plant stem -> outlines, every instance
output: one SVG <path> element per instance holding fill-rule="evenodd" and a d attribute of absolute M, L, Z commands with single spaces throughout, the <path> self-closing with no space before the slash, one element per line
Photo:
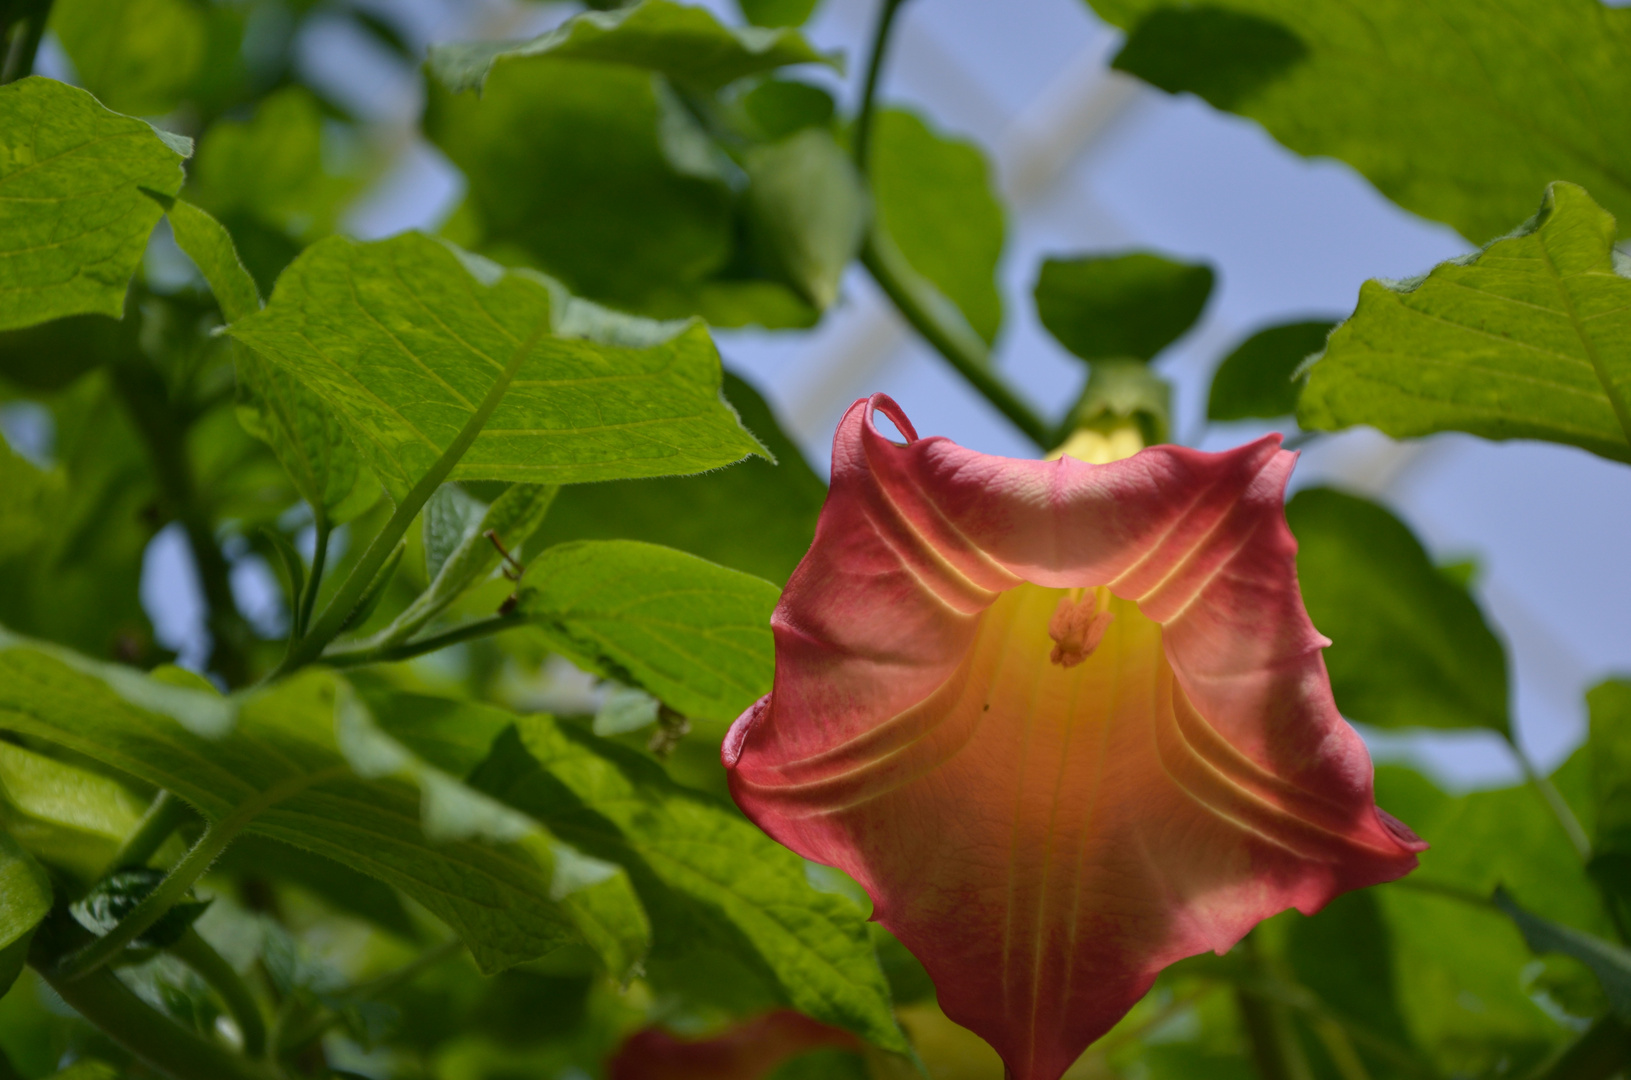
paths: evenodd
<path fill-rule="evenodd" d="M 154 799 L 134 830 L 126 839 L 108 865 L 109 872 L 128 867 L 144 867 L 179 825 L 192 814 L 190 807 L 167 790 L 161 790 Z"/>
<path fill-rule="evenodd" d="M 112 1039 L 156 1071 L 175 1080 L 272 1080 L 271 1075 L 246 1059 L 183 1028 L 148 1006 L 109 970 L 96 971 L 81 979 L 69 979 L 43 965 L 39 973 L 69 1006 Z"/>
<path fill-rule="evenodd" d="M 246 984 L 227 961 L 193 929 L 189 928 L 167 951 L 188 966 L 218 993 L 237 1025 L 242 1037 L 244 1054 L 255 1058 L 262 1057 L 266 1047 L 266 1028 L 259 1006 Z"/>
<path fill-rule="evenodd" d="M 355 650 L 340 650 L 324 654 L 321 659 L 324 664 L 339 668 L 400 661 L 437 651 L 464 641 L 489 635 L 526 624 L 526 616 L 518 612 L 478 620 L 426 638 L 397 645 Z"/>
<path fill-rule="evenodd" d="M 545 320 L 519 347 L 462 429 L 424 476 L 412 487 L 331 600 L 314 626 L 294 646 L 270 678 L 279 678 L 318 659 L 326 646 L 338 635 L 425 503 L 453 470 L 497 408 L 526 355 L 548 331 L 549 323 Z"/>
<path fill-rule="evenodd" d="M 311 615 L 315 608 L 324 571 L 332 529 L 325 512 L 319 507 L 314 507 L 315 543 L 313 558 L 303 595 L 299 599 L 292 636 L 295 641 L 305 636 Z"/>
<path fill-rule="evenodd" d="M 853 134 L 852 157 L 860 173 L 864 176 L 868 173 L 876 95 L 895 18 L 905 0 L 882 0 L 873 33 L 869 60 Z"/>
<path fill-rule="evenodd" d="M 59 981 L 70 982 L 88 976 L 117 955 L 180 901 L 237 834 L 270 806 L 322 780 L 346 772 L 342 767 L 294 776 L 274 785 L 246 801 L 221 820 L 210 825 L 188 853 L 155 888 L 106 934 L 61 960 L 54 975 Z"/>
<path fill-rule="evenodd" d="M 1591 842 L 1580 822 L 1550 779 L 1544 775 L 1518 743 L 1511 733 L 1503 733 L 1510 748 L 1529 782 L 1535 787 L 1560 825 L 1583 862 L 1591 858 Z"/>
<path fill-rule="evenodd" d="M 962 335 L 944 325 L 914 293 L 893 260 L 881 251 L 876 232 L 868 240 L 861 254 L 862 264 L 910 325 L 967 381 L 1040 449 L 1050 450 L 1054 439 L 1054 431 L 992 371 L 982 341 L 977 348 Z"/>

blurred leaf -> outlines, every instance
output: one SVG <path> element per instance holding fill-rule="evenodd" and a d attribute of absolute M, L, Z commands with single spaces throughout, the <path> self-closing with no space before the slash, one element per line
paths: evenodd
<path fill-rule="evenodd" d="M 867 197 L 853 163 L 830 132 L 818 127 L 807 127 L 782 141 L 753 147 L 744 154 L 743 165 L 749 179 L 745 200 L 751 230 L 767 254 L 770 265 L 779 267 L 810 303 L 823 310 L 835 303 L 842 274 L 860 250 L 868 221 Z"/>
<path fill-rule="evenodd" d="M 0 87 L 0 205 L 0 276 L 0 331 L 77 313 L 122 316 L 126 291 L 161 211 L 143 192 L 143 186 L 173 196 L 182 185 L 181 163 L 190 151 L 190 141 L 160 132 L 144 122 L 106 110 L 89 93 L 53 80 L 34 76 Z"/>
<path fill-rule="evenodd" d="M 540 584 L 529 590 L 521 608 L 555 648 L 581 667 L 647 691 L 683 715 L 728 722 L 770 690 L 774 652 L 768 623 L 780 591 L 770 583 L 675 550 L 635 541 L 577 541 L 550 548 L 532 560 L 531 571 Z"/>
<path fill-rule="evenodd" d="M 1631 681 L 1609 680 L 1595 686 L 1587 695 L 1591 723 L 1587 743 L 1591 766 L 1591 803 L 1595 824 L 1590 869 L 1593 876 L 1623 900 L 1631 903 Z"/>
<path fill-rule="evenodd" d="M 167 876 L 167 871 L 149 867 L 128 867 L 116 871 L 99 880 L 86 895 L 75 901 L 69 909 L 75 920 L 98 936 L 107 934 L 145 899 Z M 178 942 L 210 905 L 193 897 L 189 889 L 189 898 L 178 902 L 164 913 L 152 926 L 131 941 L 135 948 L 165 948 Z"/>
<path fill-rule="evenodd" d="M 1334 642 L 1324 653 L 1338 705 L 1352 720 L 1381 727 L 1486 727 L 1502 733 L 1509 729 L 1508 682 L 1504 649 L 1466 589 L 1438 570 L 1406 526 L 1383 507 L 1354 496 L 1319 488 L 1299 491 L 1286 507 L 1287 519 L 1298 541 L 1298 575 L 1305 603 L 1316 627 Z"/>
<path fill-rule="evenodd" d="M 755 26 L 774 27 L 799 26 L 808 21 L 820 0 L 738 0 L 738 6 L 747 20 Z"/>
<path fill-rule="evenodd" d="M 51 7 L 50 27 L 73 63 L 79 83 L 107 107 L 128 114 L 154 116 L 168 113 L 181 103 L 198 76 L 206 51 L 208 32 L 205 10 L 189 0 L 55 0 Z"/>
<path fill-rule="evenodd" d="M 1442 264 L 1424 277 L 1401 283 L 1365 282 L 1355 314 L 1332 333 L 1324 355 L 1313 365 L 1299 404 L 1299 421 L 1305 428 L 1331 430 L 1367 423 L 1396 438 L 1456 429 L 1492 439 L 1534 438 L 1578 446 L 1614 460 L 1631 462 L 1631 269 L 1614 249 L 1616 224 L 1581 187 L 1558 182 L 1549 187 L 1539 213 L 1517 231 L 1472 256 Z"/>
<path fill-rule="evenodd" d="M 336 742 L 336 678 L 313 670 L 268 689 L 229 699 L 160 683 L 130 669 L 92 662 L 65 651 L 0 637 L 0 728 L 47 740 L 173 792 L 215 822 L 253 799 L 272 802 L 248 827 L 249 831 L 323 855 L 398 887 L 460 934 L 484 971 L 494 971 L 583 939 L 572 914 L 557 901 L 589 883 L 574 878 L 572 866 L 553 866 L 549 851 L 463 840 L 428 841 L 421 826 L 421 792 L 407 781 L 390 777 L 363 779 L 351 769 Z"/>
<path fill-rule="evenodd" d="M 59 505 L 63 497 L 64 477 L 58 470 L 43 470 L 17 454 L 0 437 L 0 561 L 26 551 L 35 545 L 55 523 Z"/>
<path fill-rule="evenodd" d="M 231 325 L 232 336 L 327 400 L 394 491 L 404 491 L 429 470 L 489 392 L 496 375 L 518 352 L 526 358 L 486 427 L 453 470 L 452 478 L 554 483 L 697 472 L 764 452 L 721 399 L 719 358 L 703 326 L 654 323 L 612 313 L 566 295 L 555 283 L 525 271 L 508 271 L 417 233 L 368 244 L 333 237 L 309 247 L 285 273 L 267 309 Z"/>
<path fill-rule="evenodd" d="M 0 740 L 0 825 L 38 858 L 87 882 L 101 875 L 127 835 L 135 829 L 145 807 L 126 787 L 110 778 Z"/>
<path fill-rule="evenodd" d="M 1212 291 L 1215 275 L 1210 266 L 1184 263 L 1150 253 L 1136 252 L 1114 256 L 1086 256 L 1067 259 L 1051 258 L 1044 261 L 1033 289 L 1037 310 L 1044 327 L 1068 350 L 1085 360 L 1127 358 L 1148 361 L 1189 330 L 1201 314 Z"/>
<path fill-rule="evenodd" d="M 1631 127 L 1620 104 L 1631 95 L 1631 14 L 1595 0 L 1466 0 L 1426 10 L 1408 0 L 1377 0 L 1362 7 L 1283 0 L 1216 0 L 1201 6 L 1167 0 L 1088 0 L 1098 14 L 1130 34 L 1114 65 L 1173 93 L 1187 91 L 1262 123 L 1275 138 L 1302 155 L 1346 160 L 1406 210 L 1452 225 L 1475 243 L 1500 234 L 1531 207 L 1534 192 L 1556 179 L 1588 186 L 1617 214 L 1631 213 Z"/>
<path fill-rule="evenodd" d="M 881 965 L 890 986 L 892 1000 L 897 1007 L 909 1005 L 936 998 L 934 984 L 921 963 L 886 929 L 879 923 L 869 922 L 869 927 Z"/>
<path fill-rule="evenodd" d="M 1221 361 L 1213 376 L 1207 407 L 1208 420 L 1227 421 L 1255 418 L 1272 419 L 1295 413 L 1302 380 L 1293 381 L 1294 374 L 1306 359 L 1323 351 L 1328 336 L 1335 324 L 1328 321 L 1307 321 L 1274 326 L 1255 332 Z"/>
<path fill-rule="evenodd" d="M 779 140 L 811 127 L 831 128 L 835 110 L 833 98 L 826 90 L 806 83 L 779 79 L 766 79 L 730 103 L 737 116 L 737 123 L 748 128 L 755 141 L 770 142 Z"/>
<path fill-rule="evenodd" d="M 421 515 L 426 578 L 433 580 L 440 572 L 454 550 L 474 537 L 487 506 L 456 484 L 442 484 L 426 503 Z"/>
<path fill-rule="evenodd" d="M 594 857 L 619 864 L 628 871 L 653 921 L 652 978 L 661 985 L 664 972 L 708 962 L 709 951 L 721 950 L 741 965 L 739 979 L 764 982 L 783 1003 L 888 1048 L 906 1049 L 890 1012 L 888 990 L 860 912 L 849 901 L 813 890 L 804 878 L 803 860 L 768 839 L 726 805 L 677 785 L 650 759 L 543 716 L 512 717 L 516 726 L 500 738 L 491 757 L 471 777 L 472 784 L 535 818 L 568 843 Z M 723 986 L 701 991 L 702 995 L 739 992 L 743 988 Z"/>
<path fill-rule="evenodd" d="M 52 1075 L 46 1080 L 120 1080 L 125 1075 L 113 1066 L 101 1061 L 81 1060 Z"/>
<path fill-rule="evenodd" d="M 880 110 L 875 119 L 870 170 L 876 218 L 911 268 L 944 295 L 985 343 L 993 341 L 1003 316 L 995 276 L 1004 241 L 1004 212 L 993 190 L 989 166 L 976 144 L 937 133 L 917 116 L 902 109 Z"/>
<path fill-rule="evenodd" d="M 419 932 L 398 894 L 384 883 L 337 861 L 261 836 L 240 836 L 213 866 L 212 871 L 289 883 L 307 891 L 336 910 L 368 921 L 408 941 L 418 940 Z"/>
<path fill-rule="evenodd" d="M 138 350 L 139 319 L 120 319 L 94 314 L 65 317 L 14 330 L 0 331 L 0 378 L 23 390 L 36 393 L 50 393 L 63 390 L 94 367 L 116 361 Z"/>
<path fill-rule="evenodd" d="M 643 0 L 615 10 L 585 12 L 526 42 L 472 42 L 432 46 L 429 59 L 431 73 L 453 91 L 481 90 L 495 67 L 526 61 L 553 59 L 596 61 L 650 70 L 702 90 L 712 90 L 746 76 L 793 64 L 817 62 L 839 67 L 836 58 L 816 51 L 797 31 L 756 27 L 736 28 L 724 26 L 706 8 L 675 3 L 670 0 Z"/>
<path fill-rule="evenodd" d="M 659 289 L 698 282 L 724 265 L 732 249 L 731 194 L 720 173 L 711 143 L 673 97 L 650 73 L 631 67 L 575 61 L 504 64 L 497 66 L 480 97 L 454 94 L 432 82 L 424 123 L 425 132 L 467 176 L 470 204 L 490 237 L 516 249 L 578 294 L 633 305 Z"/>
<path fill-rule="evenodd" d="M 53 890 L 47 874 L 6 831 L 0 829 L 0 997 L 10 990 L 25 962 L 28 943 L 35 928 L 50 910 L 53 902 Z"/>
<path fill-rule="evenodd" d="M 1593 971 L 1607 994 L 1615 1012 L 1622 1020 L 1631 1019 L 1631 951 L 1595 936 L 1538 916 L 1520 907 L 1505 889 L 1497 888 L 1494 895 L 1494 903 L 1517 924 L 1530 948 L 1539 954 L 1562 953 L 1578 959 Z"/>
<path fill-rule="evenodd" d="M 666 545 L 779 584 L 784 583 L 809 547 L 827 488 L 807 464 L 800 449 L 782 430 L 768 404 L 747 382 L 727 371 L 724 392 L 746 428 L 775 455 L 775 462 L 753 457 L 727 469 L 692 476 L 563 486 L 529 551 L 565 541 L 584 539 L 631 539 Z"/>

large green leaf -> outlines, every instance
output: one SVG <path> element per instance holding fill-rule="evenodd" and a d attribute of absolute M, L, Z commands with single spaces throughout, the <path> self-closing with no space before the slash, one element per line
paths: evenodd
<path fill-rule="evenodd" d="M 824 310 L 837 299 L 841 275 L 860 250 L 870 213 L 866 193 L 851 161 L 832 134 L 822 127 L 807 127 L 780 141 L 751 148 L 744 154 L 743 165 L 749 179 L 746 203 L 749 224 L 768 264 L 779 269 L 811 304 Z"/>
<path fill-rule="evenodd" d="M 579 539 L 631 539 L 666 545 L 779 584 L 784 583 L 810 546 L 827 487 L 810 468 L 796 444 L 781 429 L 768 404 L 748 383 L 727 371 L 724 391 L 745 425 L 775 456 L 776 460 L 750 459 L 727 469 L 692 476 L 564 486 L 530 549 L 536 551 L 550 544 Z"/>
<path fill-rule="evenodd" d="M 203 690 L 167 685 L 125 668 L 91 662 L 65 651 L 0 637 L 0 728 L 44 739 L 177 794 L 214 822 L 254 800 L 269 804 L 248 827 L 250 831 L 333 859 L 398 887 L 448 924 L 466 941 L 481 967 L 491 971 L 546 954 L 561 945 L 598 936 L 579 928 L 574 909 L 558 900 L 599 884 L 536 842 L 495 845 L 470 839 L 427 840 L 421 825 L 423 797 L 413 781 L 390 773 L 365 779 L 352 769 L 336 738 L 336 695 L 347 692 L 331 673 L 312 671 L 267 690 L 228 700 Z"/>
<path fill-rule="evenodd" d="M 7 743 L 0 743 L 0 825 L 41 861 L 88 883 L 98 877 L 142 815 L 144 805 L 127 787 L 110 777 Z"/>
<path fill-rule="evenodd" d="M 1626 902 L 1631 903 L 1631 681 L 1610 679 L 1594 687 L 1587 695 L 1590 720 L 1588 747 L 1591 763 L 1592 811 L 1595 827 L 1591 868 L 1592 875 Z"/>
<path fill-rule="evenodd" d="M 803 861 L 765 836 L 726 805 L 676 784 L 651 760 L 542 715 L 519 717 L 475 704 L 396 695 L 371 699 L 382 725 L 394 738 L 452 774 L 485 757 L 469 783 L 534 819 L 581 851 L 626 869 L 653 919 L 652 979 L 684 979 L 686 964 L 708 966 L 728 958 L 736 985 L 716 985 L 702 993 L 717 1000 L 749 999 L 757 982 L 776 1000 L 890 1048 L 905 1049 L 890 1012 L 889 991 L 859 909 L 844 899 L 814 890 L 805 878 Z"/>
<path fill-rule="evenodd" d="M 1614 249 L 1616 223 L 1582 188 L 1559 182 L 1549 187 L 1539 213 L 1514 234 L 1492 243 L 1479 254 L 1440 265 L 1423 278 L 1400 283 L 1366 282 L 1354 315 L 1332 333 L 1324 354 L 1312 367 L 1298 407 L 1303 427 L 1331 430 L 1366 423 L 1398 438 L 1454 429 L 1493 439 L 1531 438 L 1571 444 L 1619 461 L 1631 461 L 1631 268 Z"/>
<path fill-rule="evenodd" d="M 1086 256 L 1067 259 L 1051 258 L 1044 261 L 1033 289 L 1037 310 L 1044 327 L 1071 352 L 1086 360 L 1126 358 L 1148 361 L 1183 334 L 1197 321 L 1212 291 L 1215 275 L 1210 266 L 1184 263 L 1150 253 L 1136 252 L 1114 256 Z"/>
<path fill-rule="evenodd" d="M 1291 415 L 1296 409 L 1302 383 L 1293 376 L 1308 358 L 1322 351 L 1334 324 L 1327 321 L 1306 321 L 1272 326 L 1252 334 L 1221 361 L 1213 376 L 1208 398 L 1207 417 L 1211 420 L 1227 421 L 1254 418 L 1270 419 Z"/>
<path fill-rule="evenodd" d="M 1607 994 L 1614 1010 L 1622 1020 L 1631 1020 L 1631 951 L 1604 939 L 1538 916 L 1517 904 L 1505 889 L 1497 888 L 1494 903 L 1514 921 L 1532 950 L 1539 954 L 1560 953 L 1574 957 L 1590 968 Z"/>
<path fill-rule="evenodd" d="M 1115 65 L 1170 91 L 1192 91 L 1220 107 L 1256 119 L 1284 144 L 1302 154 L 1346 160 L 1404 208 L 1451 225 L 1477 243 L 1498 235 L 1528 211 L 1537 190 L 1560 178 L 1587 186 L 1617 213 L 1631 213 L 1631 118 L 1621 105 L 1631 94 L 1631 14 L 1596 0 L 1380 0 L 1357 6 L 1299 0 L 1218 0 L 1195 6 L 1175 0 L 1087 0 L 1102 16 L 1131 33 Z"/>
<path fill-rule="evenodd" d="M 206 52 L 208 28 L 205 9 L 189 0 L 56 0 L 51 7 L 50 26 L 72 62 L 80 83 L 106 105 L 121 112 L 149 116 L 168 113 L 178 105 L 198 75 Z"/>
<path fill-rule="evenodd" d="M 7 832 L 0 830 L 0 997 L 8 991 L 23 967 L 28 941 L 34 929 L 50 910 L 53 898 L 52 886 L 45 872 Z"/>
<path fill-rule="evenodd" d="M 1485 727 L 1504 732 L 1509 728 L 1508 681 L 1504 650 L 1464 586 L 1436 568 L 1407 526 L 1378 504 L 1328 489 L 1305 489 L 1290 500 L 1285 513 L 1298 542 L 1298 574 L 1305 603 L 1316 626 L 1334 642 L 1324 653 L 1339 708 L 1351 719 L 1381 727 Z"/>
<path fill-rule="evenodd" d="M 661 0 L 643 0 L 617 10 L 586 12 L 529 41 L 456 43 L 431 47 L 429 62 L 432 73 L 454 91 L 480 90 L 496 65 L 543 59 L 577 59 L 624 65 L 659 72 L 678 82 L 709 91 L 741 78 L 792 64 L 820 62 L 838 65 L 834 57 L 816 51 L 796 30 L 725 27 L 705 8 Z"/>
<path fill-rule="evenodd" d="M 190 141 L 160 132 L 144 122 L 108 111 L 85 91 L 43 77 L 30 77 L 0 88 L 0 331 L 84 312 L 122 316 L 127 288 L 161 212 L 158 205 L 142 193 L 143 186 L 173 196 L 183 180 L 181 163 L 190 152 Z"/>
<path fill-rule="evenodd" d="M 616 315 L 570 297 L 551 281 L 528 271 L 509 271 L 419 234 L 366 244 L 335 237 L 313 244 L 285 272 L 267 309 L 232 324 L 231 335 L 327 400 L 390 487 L 403 491 L 427 471 L 453 440 L 513 357 L 525 358 L 492 418 L 451 474 L 453 478 L 555 483 L 699 472 L 763 451 L 720 397 L 720 360 L 702 325 L 659 324 Z"/>
<path fill-rule="evenodd" d="M 1004 241 L 1004 213 L 993 190 L 990 169 L 983 154 L 975 144 L 933 131 L 921 118 L 904 110 L 888 109 L 876 115 L 870 170 L 876 218 L 912 269 L 955 305 L 972 329 L 988 343 L 994 339 L 1002 319 L 1002 306 L 995 276 Z"/>
<path fill-rule="evenodd" d="M 523 601 L 523 609 L 556 649 L 585 668 L 645 690 L 685 716 L 730 721 L 770 690 L 774 650 L 768 623 L 779 594 L 770 583 L 675 550 L 633 541 L 582 541 L 550 548 L 529 563 L 529 574 L 538 584 Z"/>

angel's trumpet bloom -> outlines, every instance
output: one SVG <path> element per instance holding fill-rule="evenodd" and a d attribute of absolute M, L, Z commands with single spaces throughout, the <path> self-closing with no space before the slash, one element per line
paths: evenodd
<path fill-rule="evenodd" d="M 1295 458 L 1272 436 L 1222 454 L 1161 445 L 1109 464 L 1004 459 L 972 452 L 941 438 L 919 439 L 897 405 L 881 394 L 852 406 L 835 435 L 832 486 L 810 551 L 791 579 L 773 618 L 777 661 L 773 691 L 735 722 L 722 750 L 735 800 L 771 836 L 810 859 L 846 870 L 872 895 L 876 917 L 925 963 L 946 1014 L 992 1043 L 1015 1080 L 1054 1080 L 1143 995 L 1165 965 L 1205 950 L 1227 951 L 1257 922 L 1290 906 L 1311 914 L 1340 893 L 1405 875 L 1425 844 L 1374 805 L 1372 766 L 1362 742 L 1336 711 L 1316 632 L 1301 602 L 1282 492 Z M 895 444 L 873 426 L 874 410 L 888 415 L 908 441 Z"/>
<path fill-rule="evenodd" d="M 788 1060 L 810 1050 L 828 1047 L 856 1051 L 862 1047 L 857 1037 L 789 1010 L 779 1010 L 751 1019 L 706 1039 L 683 1039 L 657 1027 L 646 1028 L 628 1037 L 607 1065 L 608 1080 L 762 1080 Z"/>

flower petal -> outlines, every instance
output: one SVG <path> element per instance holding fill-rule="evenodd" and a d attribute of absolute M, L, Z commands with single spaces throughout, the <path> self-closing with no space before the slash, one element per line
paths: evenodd
<path fill-rule="evenodd" d="M 628 1037 L 607 1065 L 608 1080 L 761 1080 L 786 1061 L 808 1051 L 825 1047 L 860 1051 L 861 1045 L 855 1036 L 790 1010 L 780 1010 L 754 1018 L 707 1039 L 682 1039 L 659 1027 L 646 1028 Z"/>
<path fill-rule="evenodd" d="M 1221 455 L 1162 445 L 1109 465 L 1005 459 L 974 453 L 941 438 L 919 439 L 894 402 L 880 395 L 853 405 L 835 436 L 832 486 L 811 550 L 791 579 L 773 618 L 777 655 L 774 690 L 733 724 L 723 749 L 734 798 L 755 822 L 791 849 L 851 873 L 874 898 L 876 914 L 927 966 L 946 1014 L 988 1039 L 1017 1080 L 1054 1080 L 1140 997 L 1166 964 L 1208 949 L 1225 952 L 1259 920 L 1292 906 L 1311 914 L 1340 892 L 1403 876 L 1424 844 L 1375 808 L 1369 754 L 1334 706 L 1320 650 L 1328 643 L 1309 623 L 1295 580 L 1295 542 L 1283 521 L 1283 488 L 1295 459 L 1272 436 Z M 909 441 L 892 443 L 871 422 L 874 409 L 886 413 Z M 1070 590 L 1100 589 L 1092 605 Z"/>

